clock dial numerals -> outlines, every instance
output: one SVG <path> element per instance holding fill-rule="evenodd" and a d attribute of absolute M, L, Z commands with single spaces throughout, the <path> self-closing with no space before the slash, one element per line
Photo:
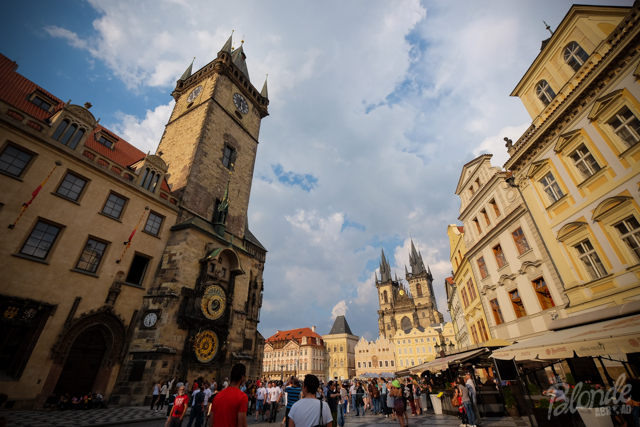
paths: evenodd
<path fill-rule="evenodd" d="M 233 96 L 233 100 L 234 104 L 238 110 L 239 111 L 243 114 L 247 114 L 249 110 L 249 108 L 248 104 L 246 100 L 241 94 L 237 93 L 236 92 Z"/>
<path fill-rule="evenodd" d="M 156 313 L 148 313 L 145 317 L 143 321 L 144 326 L 148 328 L 149 328 L 155 325 L 158 317 Z"/>
<path fill-rule="evenodd" d="M 202 91 L 203 87 L 202 86 L 198 86 L 190 93 L 187 99 L 188 104 L 189 103 L 192 103 L 199 95 Z"/>
<path fill-rule="evenodd" d="M 206 318 L 211 320 L 215 320 L 219 318 L 224 314 L 226 307 L 226 296 L 224 291 L 219 285 L 211 285 L 206 289 L 201 302 L 201 309 Z"/>

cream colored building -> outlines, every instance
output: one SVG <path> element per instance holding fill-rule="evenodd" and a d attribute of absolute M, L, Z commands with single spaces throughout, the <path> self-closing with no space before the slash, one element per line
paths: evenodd
<path fill-rule="evenodd" d="M 395 341 L 380 337 L 374 341 L 368 341 L 363 337 L 358 342 L 355 349 L 356 377 L 366 373 L 376 373 L 374 374 L 388 373 L 392 374 L 397 371 L 395 361 Z"/>
<path fill-rule="evenodd" d="M 479 293 L 467 287 L 465 295 L 461 290 L 463 306 L 473 307 L 474 315 L 467 308 L 465 315 L 469 326 L 472 344 L 480 343 L 492 337 L 511 341 L 518 340 L 548 332 L 548 324 L 556 318 L 566 316 L 564 309 L 568 302 L 557 273 L 525 203 L 516 188 L 511 188 L 507 182 L 509 175 L 498 167 L 491 167 L 491 155 L 483 155 L 466 164 L 463 168 L 456 193 L 461 198 L 460 219 L 464 225 L 464 243 L 467 250 L 461 254 L 469 260 L 470 267 L 474 272 L 459 280 L 469 285 L 476 277 Z M 486 330 L 483 323 L 487 320 L 490 331 Z"/>
<path fill-rule="evenodd" d="M 441 354 L 442 349 L 437 349 L 436 345 L 440 346 L 445 343 L 447 352 L 456 346 L 454 326 L 451 322 L 444 323 L 441 337 L 439 332 L 434 327 L 419 328 L 415 328 L 405 331 L 401 330 L 397 332 L 393 338 L 395 345 L 396 372 L 434 359 Z"/>
<path fill-rule="evenodd" d="M 145 154 L 114 133 L 99 125 L 89 108 L 64 102 L 17 73 L 17 64 L 0 54 L 0 83 L 6 90 L 0 91 L 0 203 L 0 269 L 3 275 L 0 290 L 0 312 L 3 316 L 0 337 L 0 393 L 6 393 L 14 410 L 40 407 L 51 394 L 99 392 L 109 400 L 131 337 L 130 332 L 145 320 L 141 307 L 151 285 L 179 211 L 178 200 L 165 181 L 167 166 L 160 156 Z M 150 169 L 155 177 L 146 184 Z M 30 202 L 23 214 L 23 204 Z"/>
<path fill-rule="evenodd" d="M 263 371 L 261 377 L 271 380 L 278 380 L 285 379 L 293 375 L 298 376 L 302 381 L 307 374 L 316 375 L 320 380 L 324 380 L 325 349 L 322 337 L 316 333 L 316 326 L 309 328 L 302 328 L 285 331 L 280 331 L 265 340 L 263 362 Z"/>
<path fill-rule="evenodd" d="M 447 277 L 445 280 L 445 287 L 447 298 L 448 310 L 452 319 L 456 343 L 457 347 L 466 346 L 470 345 L 467 325 L 464 317 L 464 313 L 457 288 L 457 286 L 452 277 Z"/>
<path fill-rule="evenodd" d="M 640 297 L 640 198 L 638 192 L 640 181 L 640 58 L 638 52 L 640 29 L 637 20 L 640 4 L 636 3 L 633 7 L 588 6 L 573 5 L 551 37 L 543 43 L 543 48 L 511 94 L 520 98 L 532 119 L 532 126 L 513 144 L 509 141 L 507 146 L 510 158 L 504 166 L 512 172 L 561 276 L 565 293 L 570 301 L 566 313 L 573 315 L 636 300 Z M 557 305 L 561 302 L 553 295 Z"/>
<path fill-rule="evenodd" d="M 353 334 L 346 320 L 345 316 L 337 316 L 330 333 L 322 337 L 326 347 L 326 362 L 325 373 L 327 380 L 333 380 L 338 379 L 342 380 L 354 377 L 356 373 L 355 350 L 359 338 Z"/>

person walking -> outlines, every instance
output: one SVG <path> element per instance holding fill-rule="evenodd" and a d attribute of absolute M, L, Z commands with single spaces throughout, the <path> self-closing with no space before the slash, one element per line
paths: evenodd
<path fill-rule="evenodd" d="M 259 412 L 264 423 L 265 419 L 264 412 L 264 407 L 265 399 L 267 391 L 265 387 L 263 382 L 261 382 L 257 390 L 256 401 L 256 406 L 254 423 L 257 423 L 258 417 Z"/>
<path fill-rule="evenodd" d="M 240 391 L 240 387 L 244 382 L 246 378 L 246 366 L 241 363 L 237 363 L 232 367 L 230 375 L 230 384 L 216 395 L 212 402 L 212 427 L 247 427 L 247 416 L 246 416 L 248 401 L 247 394 Z"/>
<path fill-rule="evenodd" d="M 344 427 L 345 424 L 346 406 L 348 399 L 348 392 L 346 388 L 346 385 L 342 383 L 338 383 L 339 391 L 340 396 L 338 401 L 337 418 L 337 423 L 339 427 Z"/>
<path fill-rule="evenodd" d="M 272 423 L 276 421 L 277 414 L 278 410 L 278 404 L 280 396 L 280 388 L 274 382 L 269 390 L 270 396 L 270 408 L 269 423 Z"/>
<path fill-rule="evenodd" d="M 168 388 L 167 386 L 167 382 L 163 382 L 160 391 L 158 400 L 156 404 L 156 411 L 162 411 L 164 406 L 165 401 Z"/>
<path fill-rule="evenodd" d="M 191 408 L 191 411 L 187 427 L 191 427 L 194 420 L 195 420 L 195 427 L 201 427 L 203 418 L 204 411 L 205 405 L 204 407 L 205 395 L 204 390 L 205 388 L 203 384 L 196 390 L 193 393 L 194 396 Z"/>
<path fill-rule="evenodd" d="M 351 398 L 351 411 L 357 410 L 356 407 L 356 400 L 357 388 L 355 380 L 353 380 L 349 389 L 349 393 Z"/>
<path fill-rule="evenodd" d="M 384 414 L 386 419 L 387 417 L 388 419 L 388 414 L 387 397 L 388 391 L 385 381 L 380 378 L 379 380 L 378 378 L 378 383 L 380 392 L 380 396 L 379 400 L 380 404 L 380 412 Z"/>
<path fill-rule="evenodd" d="M 390 394 L 394 399 L 394 411 L 400 424 L 400 427 L 408 427 L 408 416 L 406 412 L 406 405 L 404 397 L 403 388 L 399 381 L 397 379 L 392 382 L 392 386 Z"/>
<path fill-rule="evenodd" d="M 161 388 L 161 381 L 158 381 L 154 386 L 152 390 L 152 398 L 150 408 L 150 410 L 153 410 L 154 405 L 156 402 L 158 400 Z"/>
<path fill-rule="evenodd" d="M 477 395 L 475 385 L 471 373 L 467 372 L 465 375 L 465 383 L 468 389 L 474 415 L 476 421 L 478 426 L 481 426 L 480 419 L 480 415 L 479 410 L 477 406 Z"/>
<path fill-rule="evenodd" d="M 373 379 L 371 385 L 372 387 L 370 393 L 372 401 L 373 407 L 374 415 L 380 415 L 381 411 L 380 410 L 380 390 L 378 386 L 377 379 Z"/>
<path fill-rule="evenodd" d="M 412 413 L 413 416 L 417 415 L 416 414 L 416 410 L 414 401 L 413 386 L 413 385 L 410 378 L 407 378 L 404 386 L 403 393 L 406 401 L 410 404 Z"/>
<path fill-rule="evenodd" d="M 289 414 L 292 407 L 296 402 L 300 400 L 302 390 L 300 386 L 299 380 L 295 377 L 291 377 L 285 390 L 287 401 L 285 415 L 285 426 L 288 426 L 289 422 Z"/>
<path fill-rule="evenodd" d="M 178 387 L 178 392 L 173 402 L 172 409 L 170 417 L 166 421 L 165 427 L 181 427 L 183 418 L 186 413 L 189 397 L 185 393 L 185 385 Z"/>
<path fill-rule="evenodd" d="M 320 426 L 331 427 L 333 419 L 327 402 L 316 399 L 316 393 L 320 385 L 318 378 L 314 375 L 310 374 L 305 376 L 302 389 L 303 397 L 293 405 L 289 414 L 289 423 L 287 427 L 315 427 Z"/>
<path fill-rule="evenodd" d="M 356 391 L 356 416 L 359 416 L 360 410 L 362 407 L 362 416 L 366 415 L 365 414 L 364 403 L 364 398 L 365 392 L 363 386 L 361 382 L 358 382 L 357 388 Z"/>
<path fill-rule="evenodd" d="M 469 396 L 469 392 L 467 387 L 462 378 L 458 378 L 458 387 L 459 393 L 461 397 L 461 402 L 463 406 L 469 421 L 469 427 L 476 427 L 476 422 L 475 415 L 473 409 L 471 400 Z"/>
<path fill-rule="evenodd" d="M 340 394 L 336 386 L 336 382 L 330 381 L 326 399 L 332 416 L 332 427 L 337 427 L 338 415 L 338 401 L 340 398 Z"/>
<path fill-rule="evenodd" d="M 391 393 L 393 386 L 391 381 L 390 381 L 386 384 L 387 392 L 387 415 L 392 417 L 390 418 L 395 418 L 394 407 L 395 402 L 395 398 Z"/>
<path fill-rule="evenodd" d="M 421 393 L 421 389 L 419 385 L 415 379 L 413 381 L 413 388 L 414 402 L 416 410 L 416 412 L 418 415 L 422 414 L 422 410 L 420 401 Z"/>

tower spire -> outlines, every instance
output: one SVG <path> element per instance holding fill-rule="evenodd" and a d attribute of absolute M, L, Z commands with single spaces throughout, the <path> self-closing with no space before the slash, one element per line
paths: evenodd
<path fill-rule="evenodd" d="M 183 74 L 179 80 L 185 80 L 192 76 L 192 69 L 195 58 L 196 57 L 194 57 L 191 64 L 188 67 Z"/>
<path fill-rule="evenodd" d="M 417 275 L 425 271 L 425 267 L 422 258 L 421 254 L 417 250 L 411 237 L 411 242 L 410 255 L 409 259 L 411 268 L 411 272 L 413 275 Z"/>
<path fill-rule="evenodd" d="M 381 276 L 380 278 L 381 282 L 386 282 L 392 279 L 391 278 L 390 266 L 386 258 L 384 253 L 384 249 L 382 248 L 381 256 L 380 269 Z"/>
<path fill-rule="evenodd" d="M 232 50 L 232 38 L 234 30 L 232 30 L 232 34 L 222 48 L 221 51 L 227 52 L 227 53 L 231 54 Z"/>
<path fill-rule="evenodd" d="M 268 75 L 267 73 L 263 87 L 261 91 L 261 96 L 268 99 L 268 95 L 267 84 Z"/>

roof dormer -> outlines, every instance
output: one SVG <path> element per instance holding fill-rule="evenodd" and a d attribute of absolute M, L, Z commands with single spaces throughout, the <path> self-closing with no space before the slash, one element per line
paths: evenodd
<path fill-rule="evenodd" d="M 83 146 L 88 136 L 98 124 L 93 114 L 87 108 L 67 103 L 51 119 L 51 127 L 48 134 L 52 139 L 69 148 L 75 150 Z M 88 103 L 84 105 L 91 106 Z"/>
<path fill-rule="evenodd" d="M 145 158 L 133 165 L 136 171 L 136 175 L 138 175 L 137 184 L 141 187 L 155 194 L 158 194 L 163 180 L 168 170 L 168 166 L 160 156 L 148 154 Z"/>
<path fill-rule="evenodd" d="M 520 97 L 537 128 L 546 118 L 573 90 L 599 61 L 610 48 L 609 44 L 603 42 L 629 12 L 629 7 L 573 5 L 554 33 L 547 27 L 552 36 L 543 42 L 540 53 L 510 95 Z"/>

